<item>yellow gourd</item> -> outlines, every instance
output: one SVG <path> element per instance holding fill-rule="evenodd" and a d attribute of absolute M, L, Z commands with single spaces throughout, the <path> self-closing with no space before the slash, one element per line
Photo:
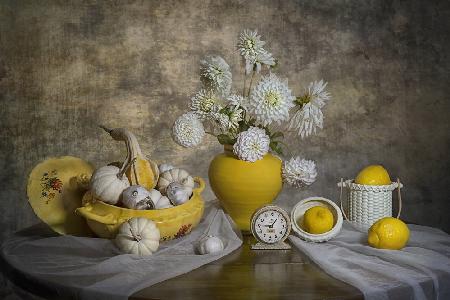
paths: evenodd
<path fill-rule="evenodd" d="M 125 165 L 134 158 L 136 158 L 135 162 L 132 166 L 126 173 L 126 175 L 131 185 L 140 185 L 149 190 L 154 188 L 158 182 L 159 170 L 157 164 L 150 160 L 143 154 L 135 136 L 131 132 L 126 129 L 122 128 L 109 129 L 103 126 L 99 126 L 111 135 L 114 140 L 125 142 L 127 149 L 127 156 L 125 161 Z"/>

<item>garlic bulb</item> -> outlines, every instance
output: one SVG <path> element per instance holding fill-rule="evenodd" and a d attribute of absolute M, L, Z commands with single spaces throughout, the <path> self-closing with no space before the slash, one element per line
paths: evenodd
<path fill-rule="evenodd" d="M 162 196 L 156 204 L 155 207 L 155 209 L 162 209 L 174 207 L 171 203 L 169 199 L 165 196 Z"/>
<path fill-rule="evenodd" d="M 224 247 L 222 240 L 220 238 L 213 236 L 208 236 L 202 239 L 201 238 L 199 245 L 198 250 L 200 254 L 215 254 L 223 251 Z"/>
<path fill-rule="evenodd" d="M 171 182 L 166 189 L 166 193 L 168 198 L 173 205 L 179 205 L 184 203 L 189 200 L 189 199 L 192 194 L 192 188 L 187 186 L 183 186 L 183 185 L 177 182 Z"/>
<path fill-rule="evenodd" d="M 154 201 L 150 196 L 150 192 L 142 186 L 138 185 L 133 185 L 124 190 L 122 194 L 122 202 L 124 206 L 130 209 L 144 210 L 149 209 L 153 209 L 155 205 Z"/>
<path fill-rule="evenodd" d="M 160 174 L 161 174 L 172 169 L 174 169 L 174 167 L 172 165 L 163 163 L 164 164 L 160 164 L 159 166 L 159 170 Z"/>

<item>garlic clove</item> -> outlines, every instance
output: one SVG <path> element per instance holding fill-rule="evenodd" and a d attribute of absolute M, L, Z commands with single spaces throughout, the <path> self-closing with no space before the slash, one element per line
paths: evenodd
<path fill-rule="evenodd" d="M 215 236 L 208 236 L 202 239 L 201 238 L 198 249 L 199 253 L 203 255 L 206 254 L 214 254 L 219 253 L 223 251 L 224 247 L 223 243 L 221 239 Z"/>

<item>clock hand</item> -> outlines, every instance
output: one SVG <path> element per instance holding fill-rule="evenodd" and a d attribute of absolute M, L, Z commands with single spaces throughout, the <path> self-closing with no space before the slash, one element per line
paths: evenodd
<path fill-rule="evenodd" d="M 275 219 L 275 221 L 270 225 L 268 226 L 271 228 L 273 228 L 274 224 L 276 223 L 277 219 Z"/>

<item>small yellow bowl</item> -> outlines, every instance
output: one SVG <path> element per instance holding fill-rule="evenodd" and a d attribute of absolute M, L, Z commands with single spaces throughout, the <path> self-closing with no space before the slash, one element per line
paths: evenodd
<path fill-rule="evenodd" d="M 76 209 L 77 213 L 85 218 L 89 227 L 98 236 L 104 238 L 114 238 L 121 224 L 133 217 L 142 217 L 150 219 L 155 222 L 160 231 L 161 241 L 169 240 L 183 236 L 191 231 L 199 222 L 203 214 L 204 208 L 204 203 L 201 194 L 205 187 L 205 183 L 203 179 L 195 176 L 194 180 L 200 187 L 193 189 L 193 194 L 190 200 L 183 204 L 170 208 L 155 210 L 136 210 L 124 208 L 108 204 L 98 200 L 93 199 L 92 194 L 88 191 L 84 196 L 82 202 L 84 206 Z"/>

